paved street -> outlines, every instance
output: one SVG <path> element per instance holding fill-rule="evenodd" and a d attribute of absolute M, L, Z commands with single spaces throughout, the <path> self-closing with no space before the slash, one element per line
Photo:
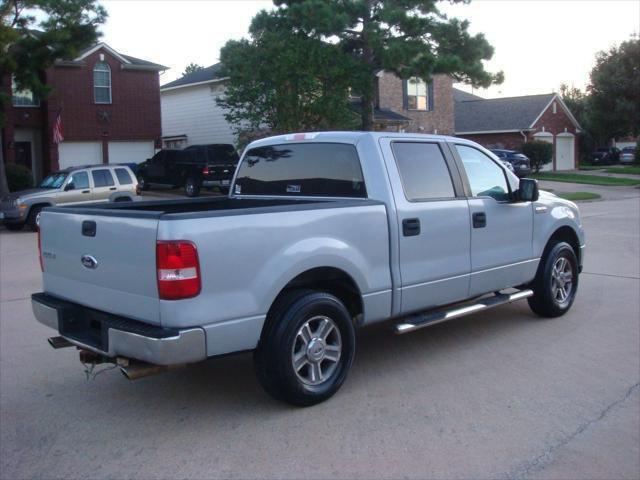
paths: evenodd
<path fill-rule="evenodd" d="M 87 381 L 74 349 L 52 350 L 45 339 L 55 333 L 33 320 L 28 296 L 41 288 L 35 234 L 0 231 L 0 470 L 2 479 L 33 478 L 464 478 L 638 479 L 640 468 L 640 189 L 615 199 L 581 204 L 588 245 L 585 268 L 574 308 L 564 317 L 550 321 L 533 316 L 524 301 L 399 337 L 383 325 L 360 331 L 355 364 L 343 389 L 329 402 L 307 409 L 292 408 L 269 398 L 254 380 L 250 354 L 213 360 L 171 373 L 130 382 L 114 369 Z"/>

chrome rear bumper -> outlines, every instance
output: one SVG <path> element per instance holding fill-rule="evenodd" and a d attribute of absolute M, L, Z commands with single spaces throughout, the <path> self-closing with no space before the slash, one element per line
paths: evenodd
<path fill-rule="evenodd" d="M 125 328 L 117 328 L 107 325 L 103 327 L 107 334 L 106 349 L 91 344 L 78 336 L 65 333 L 61 326 L 65 308 L 77 308 L 83 311 L 83 307 L 43 294 L 33 294 L 32 299 L 32 309 L 37 320 L 43 324 L 58 331 L 62 337 L 77 346 L 111 358 L 120 357 L 125 357 L 159 365 L 173 365 L 198 362 L 207 358 L 205 333 L 202 328 L 190 328 L 182 330 L 161 329 L 149 325 L 149 329 L 156 329 L 156 334 L 147 336 L 138 332 L 127 331 L 126 321 L 118 320 Z M 101 316 L 109 316 L 102 311 Z M 132 321 L 130 323 L 141 323 Z"/>

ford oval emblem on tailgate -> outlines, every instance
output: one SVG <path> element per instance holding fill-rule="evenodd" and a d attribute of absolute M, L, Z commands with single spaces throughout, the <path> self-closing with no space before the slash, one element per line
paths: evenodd
<path fill-rule="evenodd" d="M 89 255 L 83 255 L 81 258 L 81 262 L 84 267 L 90 269 L 96 269 L 98 265 L 97 261 L 93 256 Z"/>

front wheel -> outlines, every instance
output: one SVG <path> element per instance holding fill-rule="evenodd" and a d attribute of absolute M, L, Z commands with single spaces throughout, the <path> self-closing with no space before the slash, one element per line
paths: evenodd
<path fill-rule="evenodd" d="M 33 232 L 37 232 L 39 229 L 39 224 L 40 220 L 41 212 L 43 208 L 42 206 L 36 206 L 31 208 L 26 222 L 29 227 Z"/>
<path fill-rule="evenodd" d="M 321 402 L 331 397 L 342 385 L 352 364 L 355 351 L 355 335 L 353 323 L 347 310 L 340 300 L 327 293 L 303 290 L 286 293 L 272 309 L 265 325 L 262 337 L 254 354 L 254 365 L 258 379 L 267 392 L 276 398 L 298 406 L 310 406 Z"/>
<path fill-rule="evenodd" d="M 532 286 L 535 294 L 528 299 L 529 306 L 536 314 L 546 317 L 557 317 L 565 314 L 572 306 L 578 288 L 578 262 L 573 248 L 567 242 L 557 242 L 542 259 Z"/>

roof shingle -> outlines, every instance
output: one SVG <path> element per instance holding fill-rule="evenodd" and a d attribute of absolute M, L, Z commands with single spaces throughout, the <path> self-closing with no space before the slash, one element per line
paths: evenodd
<path fill-rule="evenodd" d="M 180 78 L 161 86 L 161 89 L 182 86 L 214 80 L 222 78 L 220 74 L 222 67 L 222 63 L 218 63 L 186 75 Z"/>

